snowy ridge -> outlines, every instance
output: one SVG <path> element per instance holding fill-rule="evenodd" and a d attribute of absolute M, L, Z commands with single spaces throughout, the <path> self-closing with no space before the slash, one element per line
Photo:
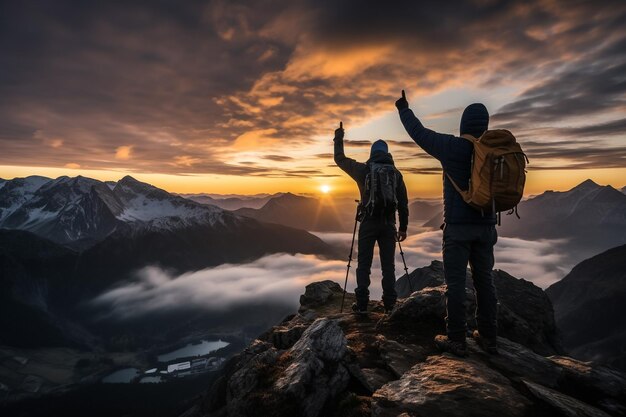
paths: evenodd
<path fill-rule="evenodd" d="M 0 228 L 4 219 L 5 219 L 15 211 L 20 208 L 23 204 L 32 198 L 34 193 L 43 185 L 52 180 L 49 178 L 38 176 L 31 176 L 23 178 L 16 178 L 12 180 L 3 180 L 3 181 L 0 187 Z"/>
<path fill-rule="evenodd" d="M 105 182 L 80 176 L 74 177 L 63 176 L 56 179 L 41 177 L 18 178 L 0 183 L 0 228 L 27 230 L 60 243 L 72 243 L 78 241 L 94 242 L 102 239 L 121 227 L 133 230 L 174 230 L 195 225 L 225 225 L 225 217 L 234 218 L 236 217 L 216 207 L 204 205 L 172 194 L 146 183 L 139 182 L 128 175 L 117 182 Z"/>
<path fill-rule="evenodd" d="M 154 227 L 159 225 L 168 228 L 175 225 L 188 225 L 202 223 L 207 223 L 213 225 L 219 222 L 223 222 L 224 211 L 216 207 L 203 205 L 166 192 L 148 184 L 139 182 L 128 175 L 118 182 L 112 191 L 122 202 L 124 208 L 117 218 L 125 222 L 150 222 Z"/>

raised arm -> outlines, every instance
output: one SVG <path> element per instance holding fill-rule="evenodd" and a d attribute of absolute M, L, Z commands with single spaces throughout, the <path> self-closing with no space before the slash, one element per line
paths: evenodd
<path fill-rule="evenodd" d="M 344 131 L 342 122 L 340 122 L 340 127 L 335 130 L 334 143 L 334 160 L 337 165 L 341 169 L 354 179 L 358 181 L 357 179 L 359 170 L 362 170 L 365 165 L 345 156 L 343 139 L 344 137 Z"/>
<path fill-rule="evenodd" d="M 443 134 L 438 133 L 424 127 L 420 121 L 409 107 L 404 90 L 402 90 L 402 97 L 396 101 L 396 107 L 398 108 L 401 121 L 410 137 L 426 152 L 440 161 L 444 164 L 449 154 L 449 150 L 455 138 L 451 135 Z"/>

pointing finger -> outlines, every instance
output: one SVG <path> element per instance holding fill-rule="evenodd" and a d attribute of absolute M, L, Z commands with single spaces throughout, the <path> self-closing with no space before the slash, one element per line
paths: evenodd
<path fill-rule="evenodd" d="M 343 124 L 341 120 L 340 123 L 340 129 L 343 129 Z"/>
<path fill-rule="evenodd" d="M 406 99 L 405 90 L 402 90 L 402 98 Z"/>

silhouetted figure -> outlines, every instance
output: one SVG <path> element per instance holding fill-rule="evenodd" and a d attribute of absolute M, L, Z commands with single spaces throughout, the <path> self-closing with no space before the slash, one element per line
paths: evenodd
<path fill-rule="evenodd" d="M 436 337 L 435 342 L 441 349 L 462 356 L 467 356 L 465 300 L 466 269 L 469 261 L 477 299 L 477 308 L 476 315 L 478 327 L 477 340 L 490 353 L 496 353 L 497 319 L 497 298 L 492 276 L 492 271 L 494 264 L 494 246 L 497 240 L 496 223 L 496 214 L 483 212 L 468 205 L 456 190 L 447 175 L 451 177 L 461 189 L 468 190 L 471 173 L 473 148 L 471 141 L 452 135 L 438 133 L 424 127 L 409 107 L 403 89 L 401 98 L 396 101 L 401 121 L 410 137 L 426 152 L 440 161 L 445 174 L 443 179 L 444 209 L 443 242 L 443 258 L 445 279 L 447 284 L 446 299 L 447 314 L 446 318 L 447 336 L 441 335 Z M 478 139 L 488 128 L 489 115 L 485 105 L 478 103 L 470 104 L 464 111 L 460 123 L 460 135 L 470 135 Z"/>
<path fill-rule="evenodd" d="M 369 296 L 370 275 L 375 243 L 378 242 L 382 273 L 383 303 L 387 312 L 393 308 L 397 299 L 395 288 L 395 249 L 397 240 L 401 241 L 405 240 L 408 221 L 408 200 L 406 188 L 401 174 L 395 167 L 392 156 L 388 151 L 387 143 L 381 139 L 374 142 L 371 148 L 370 157 L 366 163 L 361 163 L 345 156 L 343 142 L 344 130 L 341 123 L 339 128 L 335 130 L 334 145 L 334 159 L 337 165 L 355 180 L 359 188 L 361 199 L 360 217 L 361 223 L 358 235 L 358 264 L 356 272 L 357 286 L 355 293 L 357 301 L 352 309 L 358 313 L 366 313 Z M 396 232 L 396 210 L 399 218 L 399 228 Z"/>

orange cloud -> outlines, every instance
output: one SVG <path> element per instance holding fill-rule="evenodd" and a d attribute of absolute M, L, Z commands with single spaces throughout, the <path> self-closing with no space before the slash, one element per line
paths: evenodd
<path fill-rule="evenodd" d="M 125 160 L 129 159 L 133 146 L 121 146 L 116 149 L 115 157 L 116 159 Z"/>
<path fill-rule="evenodd" d="M 184 156 L 178 156 L 174 157 L 174 165 L 179 166 L 190 167 L 195 164 L 201 162 L 201 158 L 195 158 L 191 156 L 187 155 L 182 155 Z"/>
<path fill-rule="evenodd" d="M 282 103 L 284 99 L 284 97 L 265 97 L 267 98 L 263 98 L 259 99 L 260 104 L 261 104 L 265 107 L 272 107 Z"/>
<path fill-rule="evenodd" d="M 391 45 L 379 45 L 355 47 L 349 49 L 331 50 L 320 48 L 316 48 L 311 45 L 303 45 L 298 47 L 292 59 L 287 66 L 284 72 L 285 77 L 290 80 L 297 80 L 301 81 L 314 78 L 322 78 L 341 77 L 361 73 L 374 66 L 386 61 L 388 56 L 393 49 Z"/>
<path fill-rule="evenodd" d="M 50 147 L 55 148 L 59 148 L 63 146 L 63 140 L 59 139 L 49 139 L 45 141 Z"/>
<path fill-rule="evenodd" d="M 277 139 L 271 135 L 277 134 L 277 129 L 272 128 L 268 129 L 262 129 L 249 131 L 239 136 L 234 142 L 233 147 L 238 150 L 255 150 L 269 146 L 274 145 Z"/>

